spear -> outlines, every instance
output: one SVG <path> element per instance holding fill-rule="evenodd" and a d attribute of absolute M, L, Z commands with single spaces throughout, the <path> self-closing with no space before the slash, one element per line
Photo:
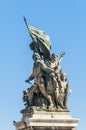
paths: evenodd
<path fill-rule="evenodd" d="M 29 30 L 26 18 L 23 16 L 24 21 L 26 26 L 28 30 L 29 32 Z"/>
<path fill-rule="evenodd" d="M 31 28 L 32 27 L 28 26 L 26 18 L 23 16 L 23 18 L 27 28 L 30 35 L 33 41 L 37 41 L 36 40 L 32 34 L 31 35 L 32 30 L 31 32 Z"/>

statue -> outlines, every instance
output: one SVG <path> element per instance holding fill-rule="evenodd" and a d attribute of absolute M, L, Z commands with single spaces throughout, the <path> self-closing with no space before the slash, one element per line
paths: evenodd
<path fill-rule="evenodd" d="M 25 103 L 26 107 L 30 107 L 35 108 L 39 110 L 41 109 L 50 110 L 65 110 L 69 108 L 67 108 L 68 98 L 71 91 L 69 84 L 67 80 L 67 76 L 66 74 L 62 72 L 62 68 L 60 64 L 60 63 L 63 58 L 65 54 L 64 52 L 61 53 L 59 58 L 57 54 L 52 54 L 50 53 L 51 45 L 50 41 L 49 36 L 42 31 L 38 29 L 34 28 L 30 26 L 28 26 L 27 22 L 24 16 L 24 20 L 27 27 L 29 31 L 30 35 L 32 39 L 32 41 L 30 44 L 30 48 L 33 52 L 33 56 L 32 57 L 34 62 L 33 65 L 33 69 L 32 73 L 26 81 L 25 79 L 25 82 L 30 84 L 32 85 L 28 89 L 23 91 L 23 100 Z M 31 80 L 34 80 L 34 82 L 35 83 L 31 84 Z"/>
<path fill-rule="evenodd" d="M 46 92 L 46 88 L 44 79 L 47 80 L 49 74 L 51 73 L 55 73 L 56 72 L 52 69 L 46 66 L 46 65 L 41 59 L 39 54 L 38 53 L 34 53 L 33 56 L 34 63 L 33 68 L 33 72 L 29 78 L 29 79 L 26 80 L 26 82 L 30 82 L 29 81 L 34 79 L 34 83 L 28 91 L 28 95 L 32 94 L 31 95 L 32 95 L 35 90 L 37 90 L 37 86 L 38 88 L 44 97 L 49 101 L 50 105 L 51 108 L 53 105 L 53 101 L 52 103 L 51 96 Z M 30 95 L 30 101 L 32 98 Z M 29 104 L 32 105 L 32 104 L 33 103 Z M 47 82 L 49 82 L 48 80 Z"/>

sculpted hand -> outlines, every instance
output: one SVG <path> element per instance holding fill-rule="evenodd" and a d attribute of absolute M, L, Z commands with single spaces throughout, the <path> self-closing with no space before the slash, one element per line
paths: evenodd
<path fill-rule="evenodd" d="M 26 83 L 30 83 L 28 82 L 31 80 L 27 79 L 25 81 Z"/>

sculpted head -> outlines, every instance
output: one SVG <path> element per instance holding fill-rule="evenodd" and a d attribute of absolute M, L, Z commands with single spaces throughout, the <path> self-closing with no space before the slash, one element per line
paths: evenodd
<path fill-rule="evenodd" d="M 62 73 L 61 75 L 61 79 L 66 81 L 67 80 L 67 76 L 66 73 Z"/>
<path fill-rule="evenodd" d="M 38 53 L 34 53 L 32 57 L 34 61 L 35 60 L 41 60 L 41 58 L 39 54 Z"/>
<path fill-rule="evenodd" d="M 58 59 L 58 55 L 54 53 L 52 54 L 50 60 L 51 58 L 51 62 L 53 62 L 57 60 Z"/>

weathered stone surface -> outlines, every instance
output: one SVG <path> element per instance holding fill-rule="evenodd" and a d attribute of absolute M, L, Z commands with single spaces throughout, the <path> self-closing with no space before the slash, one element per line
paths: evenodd
<path fill-rule="evenodd" d="M 51 43 L 48 35 L 44 33 L 44 32 L 40 30 L 27 25 L 27 21 L 26 20 L 24 16 L 24 20 L 27 27 L 29 31 L 32 41 L 30 44 L 30 48 L 33 52 L 33 53 L 32 57 L 34 62 L 33 65 L 32 73 L 27 80 L 24 81 L 32 86 L 23 91 L 23 100 L 25 104 L 25 108 L 26 109 L 22 110 L 21 109 L 22 117 L 21 121 L 17 122 L 14 122 L 14 124 L 16 128 L 16 130 L 76 130 L 77 128 L 78 122 L 79 120 L 75 118 L 72 118 L 70 112 L 68 108 L 68 98 L 70 94 L 71 91 L 70 86 L 67 79 L 67 75 L 63 72 L 60 63 L 63 58 L 65 54 L 63 51 L 60 55 L 60 58 L 56 53 L 52 53 L 52 55 L 50 51 L 51 47 Z M 29 81 L 34 80 L 33 84 Z"/>
<path fill-rule="evenodd" d="M 72 129 L 76 130 L 74 129 L 77 128 L 78 122 L 80 120 L 71 117 L 70 112 L 63 112 L 65 111 L 61 112 L 61 111 L 56 112 L 52 111 L 54 112 L 50 111 L 52 112 L 43 111 L 39 111 L 35 110 L 31 113 L 30 114 L 32 115 L 25 115 L 27 116 L 23 115 L 22 118 L 23 119 L 19 122 L 15 123 L 16 129 L 17 130 L 24 130 L 22 129 L 27 130 L 31 129 L 36 130 L 49 130 L 47 129 L 52 130 L 74 130 Z"/>
<path fill-rule="evenodd" d="M 32 39 L 32 41 L 29 46 L 30 46 L 30 48 L 33 52 L 33 53 L 32 57 L 34 62 L 33 65 L 32 73 L 25 82 L 31 84 L 30 80 L 31 81 L 34 80 L 33 84 L 27 89 L 23 91 L 23 101 L 25 102 L 25 106 L 27 107 L 34 106 L 38 107 L 42 109 L 51 110 L 53 111 L 55 108 L 55 110 L 60 108 L 63 109 L 68 109 L 68 98 L 70 94 L 71 91 L 70 86 L 67 80 L 67 76 L 66 73 L 62 72 L 62 68 L 60 64 L 65 54 L 65 52 L 60 53 L 60 56 L 58 56 L 58 54 L 50 52 L 51 46 L 51 44 L 49 36 L 43 31 L 28 25 L 26 20 L 24 16 L 24 20 L 29 32 Z"/>

